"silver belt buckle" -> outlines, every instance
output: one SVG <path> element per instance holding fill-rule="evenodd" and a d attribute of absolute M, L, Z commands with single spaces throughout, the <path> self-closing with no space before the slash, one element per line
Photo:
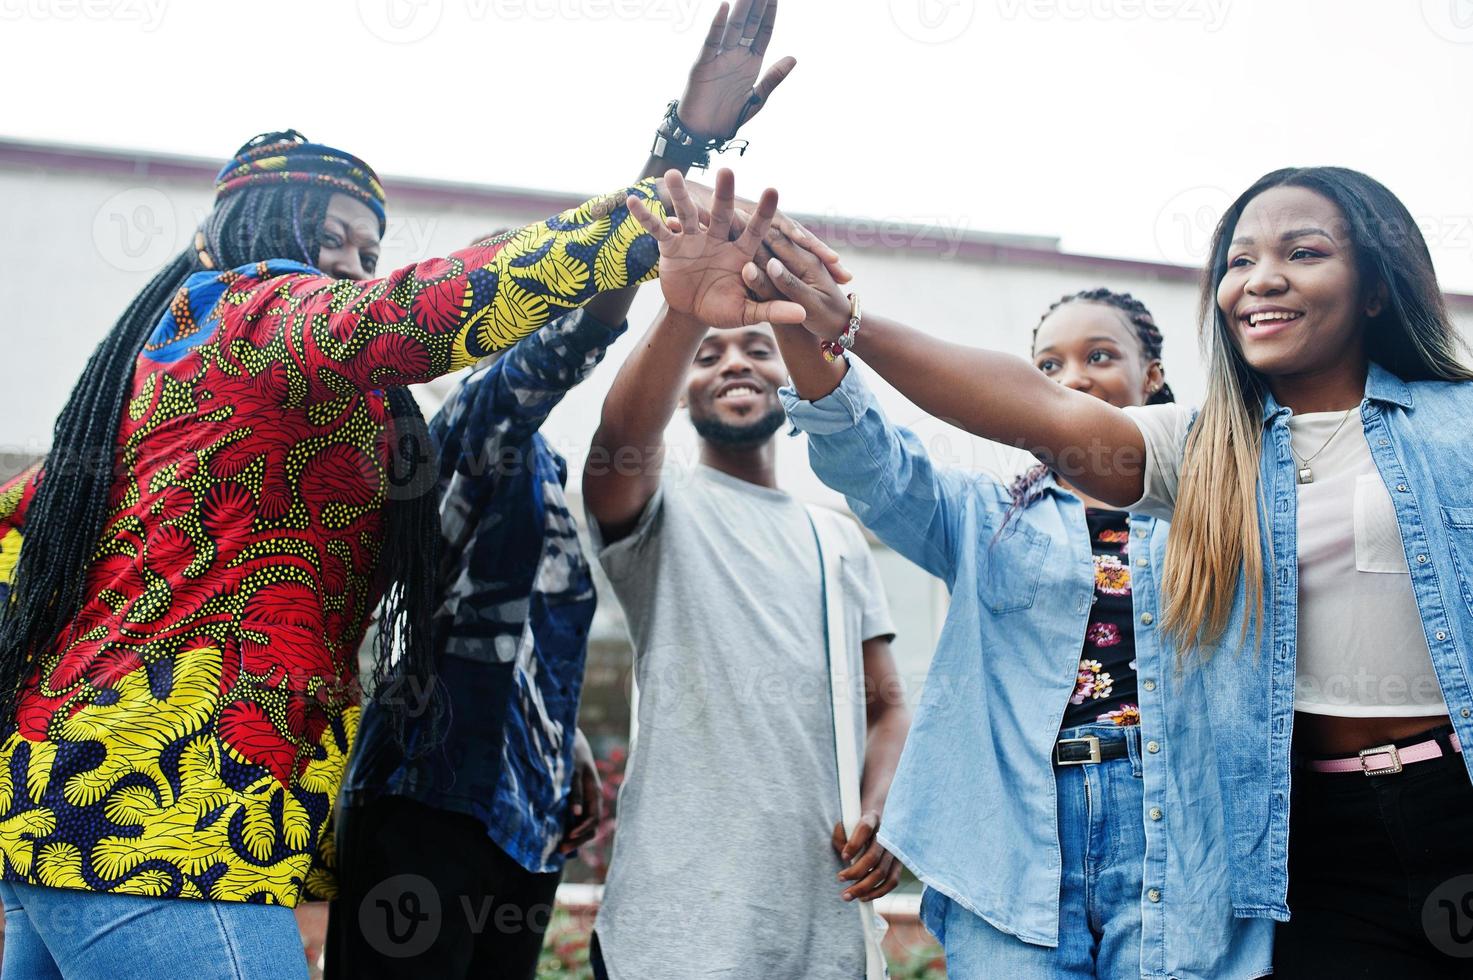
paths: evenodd
<path fill-rule="evenodd" d="M 1358 753 L 1362 770 L 1366 776 L 1376 776 L 1400 773 L 1404 769 L 1397 747 L 1390 744 L 1363 749 Z M 1367 766 L 1367 758 L 1375 755 L 1389 755 L 1391 762 L 1389 766 L 1378 768 L 1371 768 Z"/>
<path fill-rule="evenodd" d="M 1061 739 L 1056 742 L 1055 761 L 1057 765 L 1071 765 L 1096 764 L 1101 762 L 1101 756 L 1100 739 L 1095 735 L 1075 738 Z M 1058 750 L 1063 744 L 1082 743 L 1089 745 L 1089 755 L 1088 759 L 1070 760 L 1060 760 Z"/>

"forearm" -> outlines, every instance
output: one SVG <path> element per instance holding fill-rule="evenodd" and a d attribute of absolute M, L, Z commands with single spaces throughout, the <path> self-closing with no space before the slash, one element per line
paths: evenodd
<path fill-rule="evenodd" d="M 1012 355 L 942 341 L 883 316 L 867 315 L 852 351 L 914 403 L 933 416 L 976 435 L 1031 451 L 1081 490 L 1108 503 L 1124 506 L 1139 499 L 1143 488 L 1144 440 L 1134 424 L 1119 408 L 1051 381 L 1025 360 Z"/>
<path fill-rule="evenodd" d="M 910 720 L 909 712 L 902 701 L 886 705 L 869 727 L 861 792 L 862 810 L 883 813 L 885 802 L 902 754 Z"/>
<path fill-rule="evenodd" d="M 604 527 L 608 541 L 620 536 L 632 525 L 658 486 L 664 446 L 664 432 L 677 408 L 686 373 L 706 332 L 705 324 L 665 307 L 620 369 L 605 401 L 584 474 L 584 498 L 591 514 Z"/>
<path fill-rule="evenodd" d="M 607 323 L 618 323 L 626 319 L 638 290 L 637 285 L 597 295 L 585 307 L 590 314 Z M 639 175 L 638 181 L 662 177 L 671 169 L 678 170 L 683 176 L 688 173 L 689 165 L 684 163 L 676 163 L 659 156 L 650 155 Z"/>
<path fill-rule="evenodd" d="M 792 326 L 775 326 L 774 331 L 794 389 L 803 400 L 813 402 L 830 394 L 840 385 L 847 371 L 847 362 L 842 357 L 831 363 L 825 360 L 817 339 L 804 328 Z"/>

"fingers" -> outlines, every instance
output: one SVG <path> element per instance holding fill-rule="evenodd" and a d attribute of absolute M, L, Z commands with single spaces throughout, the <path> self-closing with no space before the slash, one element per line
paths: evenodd
<path fill-rule="evenodd" d="M 844 901 L 851 901 L 855 899 L 866 902 L 871 902 L 894 890 L 899 884 L 901 865 L 889 852 L 883 852 L 883 857 L 874 870 L 843 893 Z"/>
<path fill-rule="evenodd" d="M 768 188 L 761 195 L 756 212 L 751 217 L 736 243 L 737 247 L 749 258 L 755 254 L 757 247 L 765 237 L 777 211 L 778 195 L 776 189 Z"/>
<path fill-rule="evenodd" d="M 728 51 L 740 47 L 739 42 L 744 33 L 746 22 L 751 12 L 752 0 L 737 0 L 727 23 L 721 45 L 723 51 Z"/>
<path fill-rule="evenodd" d="M 842 820 L 835 824 L 833 832 L 831 836 L 831 842 L 836 852 L 842 852 L 843 847 L 846 842 L 846 835 L 844 834 Z"/>
<path fill-rule="evenodd" d="M 782 295 L 776 288 L 769 277 L 756 262 L 748 262 L 744 267 L 742 273 L 744 283 L 753 296 L 760 300 L 772 300 L 781 299 Z M 757 258 L 770 257 L 770 253 L 764 248 Z M 841 849 L 845 842 L 841 837 L 835 849 Z"/>
<path fill-rule="evenodd" d="M 877 817 L 871 813 L 865 813 L 857 824 L 854 831 L 850 837 L 843 854 L 844 860 L 850 860 L 853 855 L 863 852 L 872 842 L 878 823 Z"/>
<path fill-rule="evenodd" d="M 752 324 L 765 322 L 775 325 L 801 325 L 806 320 L 806 310 L 799 304 L 783 300 L 757 302 L 749 299 L 745 304 L 743 312 L 743 324 Z"/>
<path fill-rule="evenodd" d="M 707 233 L 711 238 L 723 243 L 727 241 L 735 210 L 734 201 L 734 176 L 731 170 L 723 168 L 717 172 L 709 225 Z"/>
<path fill-rule="evenodd" d="M 655 238 L 657 242 L 666 242 L 675 239 L 675 232 L 668 227 L 665 222 L 651 212 L 640 198 L 630 195 L 625 202 L 630 212 L 645 230 Z"/>
<path fill-rule="evenodd" d="M 765 54 L 772 35 L 778 6 L 778 0 L 770 0 L 764 11 L 756 32 L 756 39 L 752 47 L 753 53 L 760 57 Z"/>
<path fill-rule="evenodd" d="M 805 309 L 805 320 L 807 310 L 816 310 L 822 298 L 815 290 L 783 265 L 780 260 L 773 258 L 768 261 L 764 270 L 777 292 Z"/>
<path fill-rule="evenodd" d="M 728 20 L 729 5 L 723 1 L 718 8 L 713 18 L 706 38 L 703 44 L 703 49 L 700 57 L 702 61 L 713 59 L 721 50 L 723 36 Z"/>
<path fill-rule="evenodd" d="M 691 196 L 682 176 L 678 170 L 672 169 L 665 174 L 666 188 L 677 216 L 684 228 L 692 231 L 700 227 L 699 208 Z"/>
<path fill-rule="evenodd" d="M 824 279 L 832 278 L 827 269 L 815 254 L 795 242 L 774 225 L 769 231 L 764 244 L 781 263 L 806 283 L 823 283 Z"/>
<path fill-rule="evenodd" d="M 787 76 L 791 73 L 797 62 L 794 57 L 786 56 L 770 67 L 763 75 L 755 87 L 755 92 L 759 100 L 758 106 L 752 109 L 747 118 L 755 114 L 760 105 L 766 102 L 770 95 Z"/>
<path fill-rule="evenodd" d="M 740 37 L 749 39 L 756 37 L 771 0 L 753 0 L 748 5 L 746 15 L 741 24 Z"/>

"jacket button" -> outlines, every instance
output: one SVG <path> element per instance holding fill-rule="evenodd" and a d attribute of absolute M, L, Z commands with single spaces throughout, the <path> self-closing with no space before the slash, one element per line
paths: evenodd
<path fill-rule="evenodd" d="M 1147 535 L 1146 529 L 1142 528 L 1137 528 L 1135 532 L 1135 536 L 1139 539 L 1145 539 Z"/>
<path fill-rule="evenodd" d="M 1445 640 L 1447 635 L 1445 631 L 1440 630 L 1435 633 L 1435 638 L 1439 641 Z"/>
<path fill-rule="evenodd" d="M 1148 890 L 1147 895 L 1148 899 L 1153 903 L 1159 903 L 1161 900 L 1161 893 L 1159 889 L 1153 888 Z"/>
<path fill-rule="evenodd" d="M 1378 445 L 1382 447 L 1388 446 L 1390 442 L 1386 439 L 1382 438 L 1378 440 Z"/>
<path fill-rule="evenodd" d="M 1156 682 L 1152 679 L 1145 679 L 1142 685 L 1144 689 L 1149 692 L 1155 690 L 1156 686 Z"/>
<path fill-rule="evenodd" d="M 1162 810 L 1158 807 L 1152 807 L 1149 812 L 1150 819 L 1154 821 L 1158 821 L 1162 819 L 1163 815 Z"/>
<path fill-rule="evenodd" d="M 1405 484 L 1398 484 L 1396 488 L 1399 492 L 1408 492 L 1408 486 Z"/>
<path fill-rule="evenodd" d="M 1149 626 L 1154 622 L 1154 616 L 1149 612 L 1141 614 L 1140 620 L 1142 624 Z"/>
<path fill-rule="evenodd" d="M 1416 559 L 1419 564 L 1426 564 L 1429 560 L 1427 555 L 1423 554 L 1419 554 Z"/>
<path fill-rule="evenodd" d="M 1160 747 L 1158 742 L 1154 740 L 1147 742 L 1146 747 L 1148 752 L 1154 754 L 1159 752 Z"/>
<path fill-rule="evenodd" d="M 1147 558 L 1143 557 L 1139 557 L 1136 561 L 1136 565 L 1143 568 L 1147 566 L 1148 562 Z"/>
<path fill-rule="evenodd" d="M 1473 715 L 1473 711 L 1468 708 L 1463 708 L 1460 713 L 1463 718 L 1468 718 Z"/>

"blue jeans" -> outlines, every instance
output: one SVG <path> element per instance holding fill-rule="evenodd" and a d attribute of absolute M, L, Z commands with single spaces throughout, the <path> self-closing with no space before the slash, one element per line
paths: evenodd
<path fill-rule="evenodd" d="M 190 980 L 282 980 L 309 976 L 302 942 L 293 911 L 281 906 L 174 898 L 155 898 L 0 882 L 5 917 L 2 980 L 157 980 L 161 977 L 186 977 Z"/>
<path fill-rule="evenodd" d="M 1058 978 L 1101 978 L 1105 980 L 1141 976 L 1141 910 L 1145 846 L 1140 729 L 1103 723 L 1061 731 L 1060 738 L 1095 735 L 1103 742 L 1125 740 L 1129 757 L 1093 764 L 1057 767 L 1058 819 L 1062 857 L 1059 946 L 1032 945 L 1004 932 L 930 887 L 923 895 L 921 915 L 925 925 L 944 945 L 948 977 L 970 980 L 1005 977 L 1009 980 L 1054 980 Z"/>

